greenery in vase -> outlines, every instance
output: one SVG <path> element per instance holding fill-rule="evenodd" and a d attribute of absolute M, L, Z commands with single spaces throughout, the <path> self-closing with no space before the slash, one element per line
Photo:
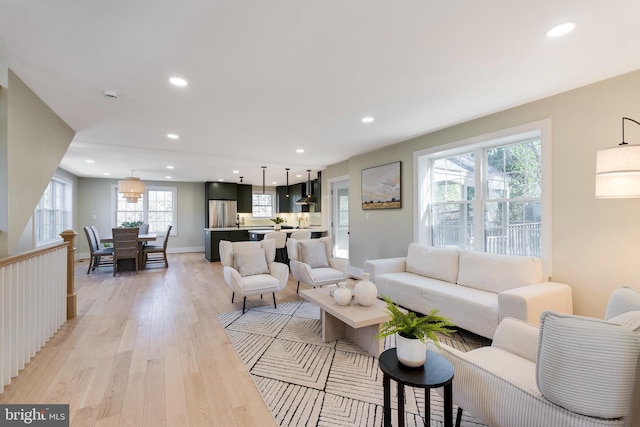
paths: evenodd
<path fill-rule="evenodd" d="M 449 337 L 455 330 L 455 326 L 451 321 L 444 317 L 437 314 L 440 310 L 434 309 L 424 316 L 417 316 L 416 313 L 410 311 L 406 313 L 399 309 L 388 296 L 381 296 L 387 305 L 387 310 L 391 316 L 390 320 L 382 324 L 380 332 L 375 338 L 381 339 L 397 333 L 407 338 L 419 339 L 423 343 L 428 339 L 433 340 L 436 345 L 439 345 L 439 340 L 436 333 L 441 333 Z"/>
<path fill-rule="evenodd" d="M 281 217 L 277 217 L 269 219 L 276 224 L 281 224 L 285 222 L 285 219 Z"/>
<path fill-rule="evenodd" d="M 143 221 L 126 221 L 122 223 L 121 226 L 127 228 L 133 228 L 140 227 L 142 224 L 143 226 Z"/>

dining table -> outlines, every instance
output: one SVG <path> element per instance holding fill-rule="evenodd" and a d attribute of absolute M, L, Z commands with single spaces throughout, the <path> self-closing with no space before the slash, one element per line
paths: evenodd
<path fill-rule="evenodd" d="M 149 233 L 145 234 L 138 234 L 138 269 L 143 269 L 145 268 L 144 264 L 144 260 L 143 247 L 145 243 L 156 240 L 158 236 L 157 233 Z M 109 243 L 113 244 L 113 237 L 102 237 L 100 240 L 101 243 Z"/>

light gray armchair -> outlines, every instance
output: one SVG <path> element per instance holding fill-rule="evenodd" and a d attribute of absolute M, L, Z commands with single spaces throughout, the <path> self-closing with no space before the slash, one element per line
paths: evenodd
<path fill-rule="evenodd" d="M 244 315 L 246 304 L 246 297 L 248 296 L 272 293 L 273 297 L 274 307 L 277 308 L 275 293 L 285 288 L 289 277 L 289 270 L 286 264 L 274 262 L 276 240 L 266 239 L 259 242 L 244 241 L 240 242 L 220 241 L 219 248 L 225 283 L 232 289 L 232 304 L 236 293 L 243 297 L 243 306 L 242 311 Z"/>
<path fill-rule="evenodd" d="M 546 311 L 541 316 L 540 328 L 512 318 L 504 319 L 499 325 L 491 345 L 464 353 L 441 343 L 439 350 L 434 344 L 429 347 L 447 358 L 454 366 L 453 398 L 454 403 L 492 427 L 605 426 L 619 426 L 628 427 L 640 425 L 638 410 L 640 338 L 640 292 L 623 286 L 614 292 L 609 302 L 605 320 Z M 457 427 L 463 410 L 459 409 Z"/>
<path fill-rule="evenodd" d="M 301 282 L 311 287 L 323 286 L 330 284 L 335 284 L 346 279 L 348 275 L 349 261 L 346 259 L 333 257 L 332 252 L 333 250 L 331 237 L 325 237 L 318 239 L 314 239 L 296 240 L 291 238 L 287 240 L 287 251 L 290 263 L 289 264 L 293 277 L 298 281 L 297 286 L 297 293 Z"/>

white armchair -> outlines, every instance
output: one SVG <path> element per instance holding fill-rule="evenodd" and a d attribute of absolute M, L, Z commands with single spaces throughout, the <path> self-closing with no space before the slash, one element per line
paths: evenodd
<path fill-rule="evenodd" d="M 294 278 L 298 281 L 296 293 L 298 292 L 300 283 L 301 282 L 311 287 L 321 286 L 337 283 L 346 279 L 348 274 L 349 262 L 347 259 L 333 257 L 332 252 L 332 241 L 331 237 L 324 237 L 319 239 L 312 239 L 298 240 L 290 238 L 287 242 L 287 251 L 290 262 L 289 267 Z"/>
<path fill-rule="evenodd" d="M 247 296 L 260 295 L 267 293 L 273 293 L 274 308 L 277 308 L 275 292 L 283 290 L 286 286 L 290 272 L 286 264 L 275 262 L 275 240 L 270 239 L 259 242 L 240 242 L 220 241 L 219 247 L 224 279 L 232 291 L 232 304 L 236 293 L 243 297 L 243 315 L 245 311 Z"/>
<path fill-rule="evenodd" d="M 607 309 L 607 320 L 603 320 L 548 311 L 542 312 L 540 328 L 512 318 L 504 319 L 498 326 L 491 346 L 464 353 L 441 343 L 440 349 L 430 343 L 430 348 L 444 355 L 454 365 L 453 400 L 459 406 L 456 426 L 459 426 L 463 408 L 491 427 L 606 426 L 619 426 L 628 427 L 640 425 L 638 406 L 640 361 L 640 292 L 623 286 L 613 293 Z"/>

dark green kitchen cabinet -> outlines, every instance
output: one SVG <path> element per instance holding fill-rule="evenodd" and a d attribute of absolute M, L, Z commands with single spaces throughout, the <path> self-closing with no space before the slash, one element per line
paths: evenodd
<path fill-rule="evenodd" d="M 237 189 L 238 185 L 235 183 L 215 182 L 205 182 L 205 188 L 206 200 L 212 200 L 210 199 L 221 200 L 237 200 Z"/>
<path fill-rule="evenodd" d="M 237 184 L 237 213 L 252 213 L 252 185 L 241 184 Z"/>

